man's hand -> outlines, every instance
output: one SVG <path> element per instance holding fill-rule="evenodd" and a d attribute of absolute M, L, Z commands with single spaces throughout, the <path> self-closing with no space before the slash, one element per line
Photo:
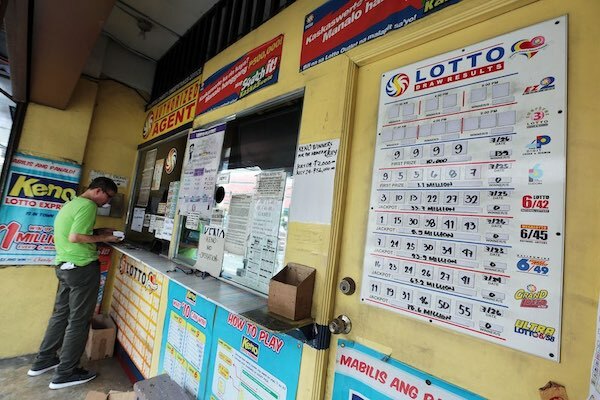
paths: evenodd
<path fill-rule="evenodd" d="M 70 234 L 68 238 L 69 242 L 74 243 L 87 243 L 110 242 L 117 242 L 121 241 L 121 239 L 112 235 L 112 230 L 111 233 L 107 234 L 92 235 L 78 234 L 73 234 L 75 233 Z"/>

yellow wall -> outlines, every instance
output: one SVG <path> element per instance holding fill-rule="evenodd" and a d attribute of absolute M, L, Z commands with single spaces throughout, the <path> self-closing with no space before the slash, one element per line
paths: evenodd
<path fill-rule="evenodd" d="M 228 106 L 220 108 L 196 118 L 194 126 L 211 123 L 296 90 L 304 89 L 305 100 L 299 143 L 339 138 L 341 142 L 336 179 L 336 193 L 331 226 L 291 223 L 285 260 L 305 263 L 318 269 L 313 311 L 318 323 L 325 324 L 334 315 L 346 312 L 355 322 L 353 330 L 347 337 L 387 351 L 394 358 L 491 399 L 536 399 L 538 388 L 551 379 L 565 384 L 572 399 L 584 399 L 594 343 L 595 319 L 600 281 L 596 266 L 599 257 L 597 247 L 600 231 L 594 219 L 600 212 L 600 194 L 595 181 L 595 157 L 600 149 L 600 140 L 593 129 L 600 124 L 599 104 L 595 96 L 600 87 L 591 70 L 600 61 L 595 41 L 600 35 L 600 25 L 596 20 L 600 12 L 600 1 L 520 0 L 467 0 L 303 72 L 298 73 L 302 25 L 305 15 L 321 4 L 323 0 L 302 0 L 295 3 L 207 63 L 203 75 L 208 76 L 246 52 L 282 33 L 285 35 L 279 82 Z M 567 206 L 564 295 L 561 363 L 556 363 L 400 316 L 359 303 L 358 294 L 348 297 L 335 294 L 338 277 L 353 276 L 360 284 L 374 144 L 380 76 L 383 72 L 563 14 L 569 14 L 569 101 L 567 151 Z M 124 140 L 117 131 L 138 138 L 144 117 L 120 130 L 110 118 L 112 114 L 100 106 L 125 97 L 121 105 L 136 101 L 109 86 L 98 89 L 99 109 L 95 113 L 85 158 L 77 137 L 78 126 L 74 121 L 84 120 L 89 88 L 90 82 L 83 82 L 71 108 L 63 113 L 34 106 L 26 122 L 27 133 L 22 140 L 22 148 L 90 163 L 85 169 L 99 169 L 130 177 L 133 166 L 121 164 L 124 155 L 111 155 L 107 166 L 103 164 L 103 141 L 130 148 L 129 136 Z M 7 333 L 9 340 L 0 342 L 0 358 L 35 351 L 43 328 L 30 333 L 31 320 L 48 318 L 54 284 L 46 268 L 9 268 L 0 271 L 0 289 L 13 295 L 0 298 L 0 320 L 13 324 Z M 326 397 L 330 399 L 336 342 L 334 338 L 330 352 L 318 352 L 305 346 L 298 399 L 320 398 L 322 384 L 328 371 Z M 46 286 L 48 294 L 32 305 L 27 296 L 39 289 Z M 30 317 L 18 319 L 14 313 L 4 315 L 7 309 L 26 309 Z M 12 342 L 25 334 L 26 347 L 15 352 Z M 65 139 L 60 146 L 48 139 L 47 132 L 55 132 Z M 14 282 L 25 287 L 15 293 L 4 287 Z"/>
<path fill-rule="evenodd" d="M 348 55 L 361 63 L 357 85 L 356 116 L 354 122 L 344 232 L 338 277 L 353 276 L 360 287 L 370 191 L 380 79 L 383 72 L 568 13 L 568 106 L 566 219 L 563 308 L 560 364 L 424 323 L 360 303 L 358 293 L 353 296 L 337 296 L 334 314 L 345 313 L 354 321 L 352 333 L 344 338 L 370 343 L 396 359 L 490 399 L 537 399 L 538 389 L 551 379 L 566 386 L 570 399 L 585 399 L 587 394 L 594 343 L 595 321 L 600 283 L 598 271 L 600 228 L 597 222 L 600 211 L 600 192 L 593 176 L 598 169 L 595 159 L 600 149 L 600 138 L 595 130 L 600 122 L 600 105 L 596 97 L 600 86 L 593 72 L 600 59 L 597 42 L 600 28 L 596 20 L 600 12 L 600 2 L 543 0 L 470 26 L 463 21 L 452 27 L 452 21 L 443 14 L 432 16 L 431 24 L 415 25 L 390 35 L 385 40 Z M 389 57 L 368 57 L 395 41 L 405 51 L 392 51 Z M 485 4 L 478 1 L 464 1 L 453 9 L 455 13 L 475 4 Z M 329 374 L 333 371 L 335 361 L 332 354 L 329 361 Z M 429 34 L 435 34 L 432 42 L 422 41 Z M 439 30 L 430 29 L 439 19 Z M 331 379 L 327 387 L 328 399 L 331 392 Z M 407 38 L 414 38 L 412 44 Z"/>
<path fill-rule="evenodd" d="M 83 162 L 82 181 L 82 187 L 90 182 L 89 174 L 91 170 L 99 171 L 128 178 L 128 187 L 119 188 L 119 193 L 125 194 L 124 203 L 124 213 L 122 218 L 97 217 L 97 226 L 114 228 L 122 231 L 125 225 L 126 212 L 134 171 L 138 144 L 145 118 L 145 100 L 132 89 L 111 80 L 105 80 L 99 82 L 96 106 L 91 124 Z"/>
<path fill-rule="evenodd" d="M 36 352 L 41 341 L 49 317 L 52 311 L 57 285 L 57 281 L 52 268 L 40 266 L 32 267 L 20 266 L 0 268 L 0 322 L 0 358 L 12 357 Z M 65 159 L 82 163 L 89 127 L 92 116 L 97 89 L 97 84 L 86 80 L 79 80 L 67 110 L 59 110 L 36 104 L 29 104 L 18 151 L 53 159 Z"/>
<path fill-rule="evenodd" d="M 110 81 L 103 81 L 99 84 L 81 78 L 66 110 L 59 110 L 36 104 L 29 105 L 18 151 L 53 159 L 65 159 L 86 164 L 82 177 L 87 178 L 87 170 L 94 169 L 128 177 L 131 181 L 137 139 L 144 120 L 144 101 L 131 89 Z M 0 346 L 0 358 L 7 358 L 36 352 L 43 336 L 48 319 L 52 311 L 57 284 L 53 268 L 45 266 L 8 266 L 0 269 Z M 122 219 L 98 218 L 98 223 L 121 228 L 124 224 Z"/>

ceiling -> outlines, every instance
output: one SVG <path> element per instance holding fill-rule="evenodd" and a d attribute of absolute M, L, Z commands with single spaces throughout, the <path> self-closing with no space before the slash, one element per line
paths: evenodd
<path fill-rule="evenodd" d="M 12 98 L 17 101 L 29 101 L 61 109 L 66 108 L 76 85 L 82 73 L 88 73 L 90 59 L 95 58 L 97 77 L 104 76 L 119 80 L 144 92 L 150 91 L 155 62 L 208 10 L 219 0 L 96 0 L 92 1 L 70 0 L 0 0 L 0 10 L 3 14 L 7 53 L 0 55 L 8 59 L 12 84 Z M 29 38 L 31 42 L 31 52 L 27 51 Z M 140 80 L 139 75 L 146 75 L 144 81 Z"/>

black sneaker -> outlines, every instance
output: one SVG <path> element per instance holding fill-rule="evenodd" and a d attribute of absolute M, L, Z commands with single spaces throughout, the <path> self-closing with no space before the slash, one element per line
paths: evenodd
<path fill-rule="evenodd" d="M 57 367 L 59 363 L 59 359 L 55 357 L 55 358 L 43 363 L 35 363 L 27 373 L 27 375 L 32 377 L 40 375 Z"/>
<path fill-rule="evenodd" d="M 82 368 L 75 368 L 72 375 L 64 378 L 57 378 L 53 379 L 49 385 L 49 389 L 59 389 L 76 385 L 85 383 L 90 381 L 94 379 L 98 374 L 92 371 L 88 371 Z"/>

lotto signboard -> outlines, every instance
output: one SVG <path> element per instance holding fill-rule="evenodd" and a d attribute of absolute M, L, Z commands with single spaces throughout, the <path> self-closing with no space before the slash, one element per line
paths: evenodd
<path fill-rule="evenodd" d="M 362 300 L 366 303 L 553 360 L 559 361 L 562 287 L 566 134 L 566 61 L 567 19 L 561 17 L 384 73 L 382 78 L 363 277 Z"/>

